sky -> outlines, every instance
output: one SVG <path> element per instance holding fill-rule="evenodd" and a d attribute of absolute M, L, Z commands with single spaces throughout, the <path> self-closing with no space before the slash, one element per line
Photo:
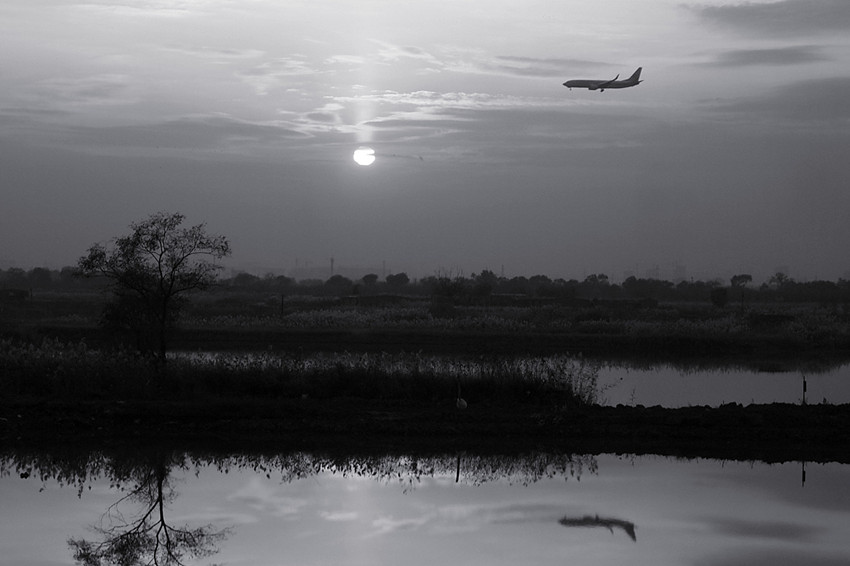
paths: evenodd
<path fill-rule="evenodd" d="M 327 1 L 305 0 L 3 0 L 0 11 L 0 268 L 73 265 L 90 245 L 129 233 L 129 225 L 159 211 L 182 212 L 189 226 L 205 222 L 209 232 L 228 236 L 234 250 L 227 267 L 263 274 L 330 273 L 331 257 L 337 272 L 473 275 L 487 268 L 498 275 L 578 278 L 603 272 L 616 282 L 628 275 L 708 279 L 749 272 L 757 282 L 780 270 L 798 280 L 849 278 L 850 206 L 850 3 L 845 0 L 716 1 L 666 0 L 529 0 Z M 640 65 L 644 82 L 633 88 L 597 92 L 562 87 L 566 79 L 628 77 Z M 374 148 L 376 159 L 370 167 L 356 164 L 351 155 L 360 146 Z"/>

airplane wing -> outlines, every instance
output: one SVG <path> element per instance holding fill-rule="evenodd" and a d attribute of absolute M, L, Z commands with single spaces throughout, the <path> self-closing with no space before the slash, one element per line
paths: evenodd
<path fill-rule="evenodd" d="M 619 77 L 619 73 L 615 78 L 609 81 L 604 82 L 596 86 L 597 89 L 603 89 L 609 86 L 613 83 L 616 82 Z"/>

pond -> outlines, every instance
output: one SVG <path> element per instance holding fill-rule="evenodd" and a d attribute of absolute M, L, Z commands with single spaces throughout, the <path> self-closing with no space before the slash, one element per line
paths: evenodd
<path fill-rule="evenodd" d="M 803 381 L 805 377 L 805 402 L 812 404 L 820 403 L 841 404 L 850 403 L 850 363 L 817 372 L 772 372 L 733 367 L 706 369 L 682 369 L 669 365 L 660 364 L 649 368 L 634 369 L 621 365 L 602 366 L 599 371 L 598 382 L 603 391 L 603 404 L 614 406 L 618 404 L 651 406 L 658 405 L 671 408 L 703 405 L 718 406 L 727 403 L 751 404 L 778 403 L 800 404 L 804 396 Z"/>
<path fill-rule="evenodd" d="M 69 538 L 84 546 L 83 539 L 93 544 L 126 533 L 143 517 L 155 528 L 160 523 L 194 532 L 213 554 L 196 559 L 184 553 L 183 563 L 266 566 L 288 564 L 463 564 L 706 565 L 765 564 L 837 566 L 850 563 L 850 466 L 838 464 L 733 462 L 670 459 L 652 456 L 535 454 L 501 457 L 464 453 L 439 456 L 331 457 L 295 453 L 220 457 L 162 452 L 125 461 L 96 453 L 59 457 L 48 454 L 0 454 L 3 475 L 0 479 L 0 562 L 22 566 L 74 564 Z M 172 533 L 172 542 L 187 539 Z"/>

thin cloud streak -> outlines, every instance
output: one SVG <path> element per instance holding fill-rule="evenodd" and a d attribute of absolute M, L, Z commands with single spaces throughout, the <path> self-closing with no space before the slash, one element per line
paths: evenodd
<path fill-rule="evenodd" d="M 805 45 L 807 46 L 796 46 L 768 49 L 745 49 L 725 51 L 716 55 L 714 60 L 703 64 L 704 66 L 727 67 L 776 66 L 797 65 L 827 61 L 831 58 L 824 55 L 821 47 L 817 46 Z"/>
<path fill-rule="evenodd" d="M 847 134 L 847 124 L 850 119 L 850 77 L 834 77 L 793 83 L 780 90 L 768 92 L 760 96 L 747 97 L 736 100 L 727 101 L 711 106 L 712 111 L 733 116 L 735 120 L 764 122 L 778 126 L 799 125 L 806 125 L 824 130 Z"/>
<path fill-rule="evenodd" d="M 802 36 L 810 34 L 832 33 L 850 29 L 850 4 L 844 0 L 782 0 L 777 2 L 725 4 L 717 6 L 695 6 L 690 8 L 705 20 L 739 32 L 753 32 L 771 36 Z"/>

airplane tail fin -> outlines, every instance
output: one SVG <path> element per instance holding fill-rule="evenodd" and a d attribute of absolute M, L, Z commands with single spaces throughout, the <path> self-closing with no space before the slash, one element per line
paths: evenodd
<path fill-rule="evenodd" d="M 642 67 L 640 67 L 626 80 L 631 81 L 637 81 L 639 80 L 642 69 Z"/>

